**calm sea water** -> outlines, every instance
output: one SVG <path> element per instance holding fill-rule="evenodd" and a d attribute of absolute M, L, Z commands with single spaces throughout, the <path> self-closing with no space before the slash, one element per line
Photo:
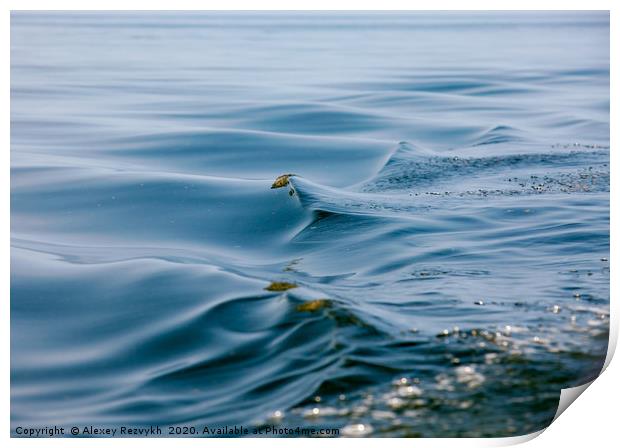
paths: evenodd
<path fill-rule="evenodd" d="M 190 425 L 295 428 L 340 428 L 342 434 L 381 436 L 501 436 L 525 434 L 547 426 L 555 413 L 561 388 L 580 384 L 597 376 L 606 353 L 609 321 L 609 22 L 608 13 L 402 13 L 394 14 L 314 13 L 161 13 L 13 13 L 11 23 L 11 426 L 78 425 Z M 275 177 L 294 172 L 285 188 L 270 189 Z M 271 282 L 286 282 L 297 288 L 272 292 Z"/>

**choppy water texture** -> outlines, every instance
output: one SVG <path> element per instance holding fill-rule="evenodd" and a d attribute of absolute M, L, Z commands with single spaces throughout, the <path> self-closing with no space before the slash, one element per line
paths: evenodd
<path fill-rule="evenodd" d="M 399 436 L 501 436 L 525 434 L 547 426 L 555 413 L 561 388 L 578 385 L 597 376 L 606 353 L 609 319 L 609 26 L 607 13 L 503 13 L 336 14 L 210 13 L 13 13 L 11 28 L 11 258 L 11 426 L 96 424 L 100 426 L 170 424 L 341 428 L 344 435 Z M 283 188 L 270 189 L 277 175 L 295 173 Z"/>

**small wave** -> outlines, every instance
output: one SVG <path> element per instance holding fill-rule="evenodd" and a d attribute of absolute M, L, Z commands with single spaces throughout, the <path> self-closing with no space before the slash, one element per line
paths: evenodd
<path fill-rule="evenodd" d="M 602 150 L 537 153 L 525 153 L 486 157 L 442 157 L 402 141 L 375 177 L 362 183 L 345 188 L 330 187 L 313 182 L 301 176 L 291 176 L 290 181 L 291 188 L 289 193 L 293 201 L 297 199 L 303 207 L 315 213 L 313 222 L 328 214 L 373 215 L 406 217 L 414 213 L 421 212 L 440 203 L 465 197 L 509 196 L 561 192 L 588 192 L 607 191 L 609 182 L 609 170 L 606 160 L 607 152 Z M 472 187 L 476 187 L 475 179 L 486 188 L 463 188 L 462 178 L 470 179 Z M 434 186 L 440 190 L 426 190 Z M 571 171 L 561 171 L 570 167 Z"/>
<path fill-rule="evenodd" d="M 509 126 L 495 126 L 495 127 L 485 132 L 476 139 L 470 146 L 479 146 L 493 144 L 516 142 L 521 141 L 520 132 L 516 129 Z"/>

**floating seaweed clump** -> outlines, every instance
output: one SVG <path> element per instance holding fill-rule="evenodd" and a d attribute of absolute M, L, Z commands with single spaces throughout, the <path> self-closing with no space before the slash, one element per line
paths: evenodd
<path fill-rule="evenodd" d="M 289 178 L 295 175 L 290 173 L 288 174 L 284 174 L 277 177 L 273 183 L 271 187 L 271 189 L 281 188 L 287 186 L 289 183 Z"/>
<path fill-rule="evenodd" d="M 296 310 L 302 312 L 315 312 L 325 308 L 331 307 L 331 301 L 328 299 L 317 299 L 315 300 L 308 301 L 301 304 L 297 305 Z"/>
<path fill-rule="evenodd" d="M 279 292 L 284 291 L 295 288 L 298 286 L 296 284 L 287 282 L 273 282 L 268 286 L 264 288 L 264 289 L 268 291 L 272 291 Z"/>

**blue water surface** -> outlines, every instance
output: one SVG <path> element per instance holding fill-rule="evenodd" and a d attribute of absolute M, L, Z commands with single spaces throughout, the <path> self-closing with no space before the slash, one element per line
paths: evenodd
<path fill-rule="evenodd" d="M 304 428 L 339 428 L 342 435 L 401 436 L 509 436 L 534 432 L 551 423 L 561 390 L 595 378 L 606 355 L 609 317 L 609 14 L 582 12 L 371 13 L 14 12 L 11 23 L 11 427 L 97 425 L 102 427 L 168 425 Z M 270 188 L 276 176 L 294 173 L 283 188 Z"/>

